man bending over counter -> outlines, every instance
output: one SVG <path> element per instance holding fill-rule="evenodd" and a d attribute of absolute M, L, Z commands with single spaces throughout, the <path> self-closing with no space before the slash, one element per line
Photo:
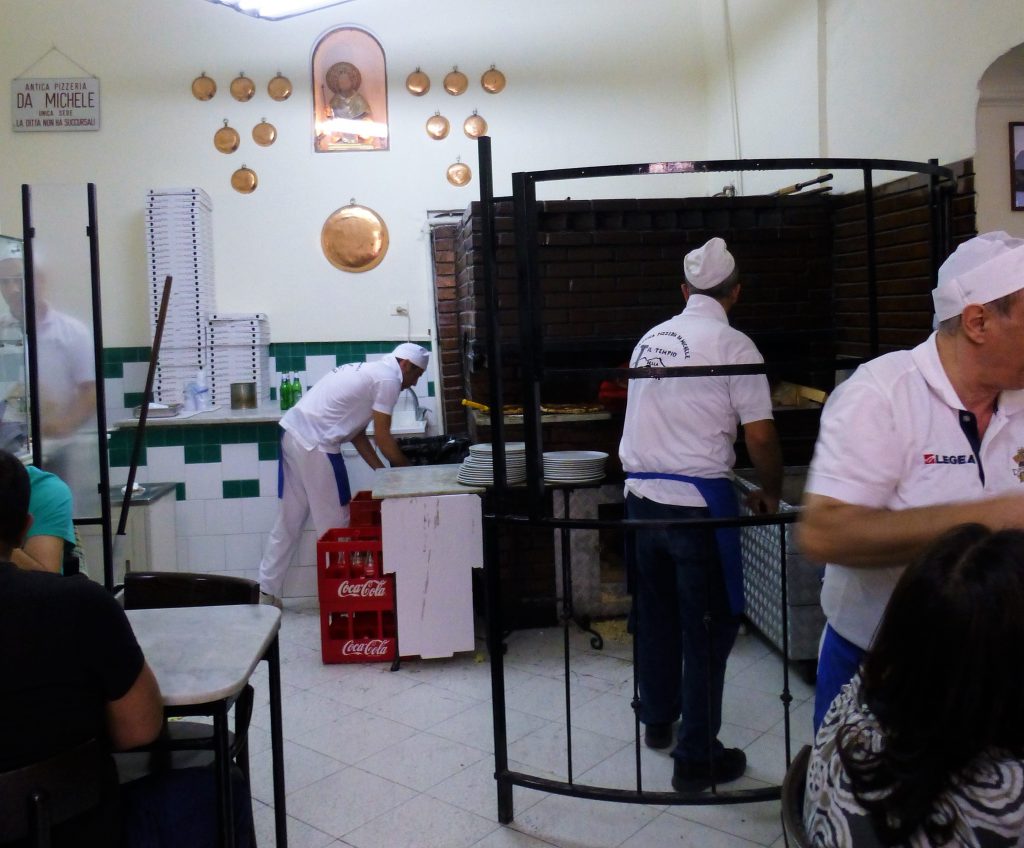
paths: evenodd
<path fill-rule="evenodd" d="M 941 266 L 933 296 L 937 331 L 914 349 L 885 354 L 862 366 L 832 394 L 823 412 L 798 529 L 800 549 L 810 558 L 827 562 L 821 600 L 827 620 L 819 657 L 814 722 L 816 731 L 835 696 L 853 676 L 871 642 L 903 567 L 943 533 L 961 523 L 976 522 L 995 530 L 1024 526 L 1024 334 L 1024 241 L 995 231 L 965 241 Z"/>
<path fill-rule="evenodd" d="M 401 390 L 415 386 L 427 367 L 430 353 L 418 344 L 402 343 L 380 361 L 343 364 L 319 380 L 281 419 L 281 455 L 279 477 L 279 508 L 260 567 L 261 601 L 279 606 L 286 574 L 307 517 L 311 514 L 318 539 L 331 528 L 348 526 L 351 495 L 345 464 L 340 452 L 342 443 L 350 442 L 372 469 L 385 467 L 365 432 L 372 419 L 375 442 L 392 467 L 410 464 L 391 434 L 391 416 Z"/>

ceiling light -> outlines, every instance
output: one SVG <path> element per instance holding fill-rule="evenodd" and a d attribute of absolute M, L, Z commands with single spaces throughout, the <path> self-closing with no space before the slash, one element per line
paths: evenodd
<path fill-rule="evenodd" d="M 227 6 L 236 10 L 255 17 L 271 20 L 280 20 L 294 16 L 316 11 L 332 6 L 351 1 L 352 0 L 208 0 L 211 2 Z"/>

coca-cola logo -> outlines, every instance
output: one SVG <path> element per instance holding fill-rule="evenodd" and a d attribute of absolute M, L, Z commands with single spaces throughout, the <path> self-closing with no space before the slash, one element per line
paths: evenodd
<path fill-rule="evenodd" d="M 342 580 L 338 586 L 337 595 L 342 598 L 385 598 L 387 585 L 384 579 L 369 579 L 360 581 Z"/>
<path fill-rule="evenodd" d="M 391 645 L 391 639 L 369 639 L 371 640 L 359 641 L 350 640 L 344 643 L 342 647 L 342 656 L 368 656 L 385 657 L 389 652 Z"/>

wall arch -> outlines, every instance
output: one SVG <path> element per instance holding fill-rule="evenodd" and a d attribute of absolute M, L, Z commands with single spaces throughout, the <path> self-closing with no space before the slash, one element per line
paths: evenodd
<path fill-rule="evenodd" d="M 979 95 L 976 117 L 975 187 L 977 194 L 976 212 L 978 231 L 1004 230 L 1015 236 L 1024 238 L 1024 211 L 1011 211 L 1010 155 L 1008 125 L 1011 121 L 1024 121 L 1024 44 L 1020 44 L 1003 54 L 988 67 L 978 83 Z"/>

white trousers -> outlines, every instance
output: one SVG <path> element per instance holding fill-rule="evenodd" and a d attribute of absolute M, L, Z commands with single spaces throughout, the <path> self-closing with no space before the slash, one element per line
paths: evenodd
<path fill-rule="evenodd" d="M 281 597 L 286 574 L 298 545 L 307 517 L 311 515 L 318 540 L 329 529 L 349 526 L 350 507 L 341 505 L 334 468 L 327 454 L 317 449 L 305 450 L 288 431 L 284 431 L 281 442 L 281 458 L 283 478 L 283 489 L 275 522 L 269 536 L 267 547 L 260 565 L 260 584 L 262 592 Z"/>

